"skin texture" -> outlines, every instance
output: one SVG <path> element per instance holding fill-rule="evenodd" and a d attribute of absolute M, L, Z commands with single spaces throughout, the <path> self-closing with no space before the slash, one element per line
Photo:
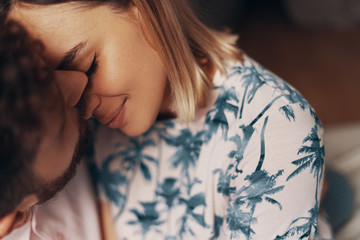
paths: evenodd
<path fill-rule="evenodd" d="M 33 36 L 43 41 L 46 47 L 44 57 L 46 61 L 54 68 L 58 67 L 64 55 L 81 42 L 82 46 L 72 64 L 68 65 L 65 69 L 87 72 L 91 66 L 95 55 L 97 65 L 89 79 L 83 98 L 86 104 L 86 117 L 94 116 L 102 123 L 121 130 L 127 135 L 134 136 L 144 133 L 150 128 L 160 111 L 165 112 L 169 111 L 170 101 L 164 101 L 165 92 L 169 92 L 166 86 L 166 71 L 157 51 L 152 46 L 151 41 L 145 33 L 137 8 L 132 6 L 128 11 L 116 12 L 106 5 L 91 8 L 85 7 L 79 3 L 66 3 L 46 6 L 19 5 L 14 7 L 10 13 L 10 17 L 22 23 Z M 117 116 L 117 121 L 110 123 Z"/>
<path fill-rule="evenodd" d="M 56 116 L 59 114 L 54 114 L 53 117 L 49 116 L 45 126 L 47 130 L 40 144 L 36 158 L 34 169 L 35 173 L 42 179 L 48 182 L 52 182 L 63 174 L 70 165 L 72 159 L 79 139 L 79 121 L 77 112 L 75 108 L 66 107 L 65 112 L 65 116 L 64 118 Z"/>
<path fill-rule="evenodd" d="M 58 71 L 55 75 L 56 81 L 62 84 L 63 88 L 59 91 L 55 91 L 54 94 L 58 94 L 59 99 L 59 103 L 62 103 L 61 97 L 65 100 L 64 105 L 43 113 L 43 116 L 45 120 L 44 125 L 45 132 L 41 139 L 38 151 L 33 166 L 33 171 L 42 183 L 41 192 L 29 195 L 25 197 L 15 210 L 0 220 L 0 238 L 5 236 L 15 229 L 23 226 L 29 219 L 31 215 L 30 212 L 31 207 L 40 202 L 44 202 L 53 197 L 59 191 L 60 191 L 71 178 L 75 172 L 75 167 L 79 159 L 74 157 L 74 153 L 78 152 L 79 141 L 83 126 L 79 121 L 79 114 L 76 108 L 72 107 L 75 101 L 80 99 L 81 94 L 84 90 L 87 82 L 87 78 L 83 73 L 66 71 Z M 63 92 L 71 79 L 78 79 L 77 85 L 70 91 Z"/>

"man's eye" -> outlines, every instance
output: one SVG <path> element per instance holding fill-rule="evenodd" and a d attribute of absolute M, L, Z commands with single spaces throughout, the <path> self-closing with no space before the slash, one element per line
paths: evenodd
<path fill-rule="evenodd" d="M 93 74 L 94 74 L 97 68 L 98 63 L 97 62 L 96 53 L 95 53 L 92 63 L 89 68 L 85 73 L 89 79 Z"/>

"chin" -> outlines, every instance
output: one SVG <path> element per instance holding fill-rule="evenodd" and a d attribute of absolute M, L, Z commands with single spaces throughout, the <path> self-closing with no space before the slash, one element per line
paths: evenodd
<path fill-rule="evenodd" d="M 156 118 L 155 117 L 152 121 L 149 119 L 140 119 L 142 120 L 138 122 L 134 121 L 130 123 L 125 124 L 124 126 L 119 129 L 120 130 L 125 134 L 130 137 L 136 137 L 141 135 L 148 131 L 151 127 L 155 121 Z"/>
<path fill-rule="evenodd" d="M 143 131 L 143 130 L 139 128 L 135 129 L 130 129 L 122 128 L 124 129 L 120 129 L 123 133 L 130 137 L 136 137 L 141 135 L 147 131 L 149 129 L 147 129 Z"/>

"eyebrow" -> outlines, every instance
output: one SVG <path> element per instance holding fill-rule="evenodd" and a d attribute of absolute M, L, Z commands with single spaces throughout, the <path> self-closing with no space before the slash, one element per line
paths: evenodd
<path fill-rule="evenodd" d="M 87 42 L 85 41 L 86 42 L 81 42 L 79 43 L 74 47 L 65 53 L 64 57 L 61 60 L 56 69 L 59 70 L 65 70 L 69 68 L 72 64 L 74 60 L 77 56 L 80 51 L 85 47 Z"/>

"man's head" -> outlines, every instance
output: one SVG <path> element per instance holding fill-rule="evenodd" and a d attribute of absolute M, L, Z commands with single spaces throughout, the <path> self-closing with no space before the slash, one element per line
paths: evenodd
<path fill-rule="evenodd" d="M 30 39 L 24 29 L 18 23 L 10 22 L 5 25 L 1 25 L 0 38 L 0 184 L 0 239 L 12 230 L 23 225 L 29 219 L 30 209 L 33 205 L 47 201 L 63 188 L 74 174 L 79 158 L 79 143 L 81 128 L 77 110 L 72 107 L 79 99 L 87 80 L 84 74 L 72 72 L 63 72 L 54 73 L 48 70 L 40 56 L 42 48 L 40 43 Z M 78 90 L 70 92 L 66 90 L 67 86 L 66 81 L 70 78 L 79 78 Z"/>

